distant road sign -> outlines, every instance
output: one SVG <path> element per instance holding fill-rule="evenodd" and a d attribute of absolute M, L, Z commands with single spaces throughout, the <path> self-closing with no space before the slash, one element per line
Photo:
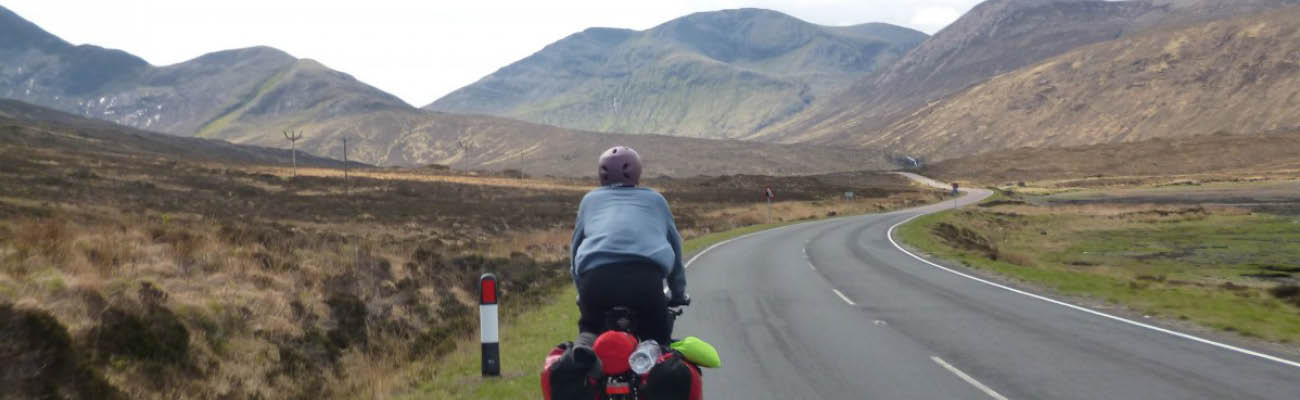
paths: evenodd
<path fill-rule="evenodd" d="M 959 194 L 959 184 L 957 183 L 952 183 L 953 194 L 955 195 Z"/>
<path fill-rule="evenodd" d="M 847 192 L 845 192 L 844 195 L 846 199 L 852 199 L 855 197 L 855 193 L 851 191 Z"/>

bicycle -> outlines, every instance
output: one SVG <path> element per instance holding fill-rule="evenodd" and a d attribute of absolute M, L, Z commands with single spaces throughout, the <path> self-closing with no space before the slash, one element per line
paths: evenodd
<path fill-rule="evenodd" d="M 592 366 L 592 368 L 582 367 L 581 371 L 597 372 L 598 376 L 587 375 L 586 377 L 576 376 L 573 369 L 565 368 L 563 381 L 575 378 L 586 381 L 585 389 L 570 388 L 553 399 L 640 400 L 646 398 L 646 374 L 639 374 L 630 369 L 614 375 L 606 374 L 599 368 L 594 368 L 599 358 L 591 348 L 580 351 L 567 344 L 563 344 L 553 349 L 544 364 L 542 379 L 542 387 L 547 399 L 552 399 L 551 374 L 550 367 L 567 354 L 579 365 Z M 625 306 L 616 306 L 605 312 L 605 326 L 607 331 L 625 332 L 636 341 L 634 348 L 641 343 L 637 334 L 638 316 L 633 308 Z M 690 305 L 689 296 L 679 301 L 670 301 L 668 305 L 667 321 L 670 331 L 676 319 L 684 313 L 683 308 Z M 674 350 L 666 344 L 659 344 L 661 354 L 669 357 L 673 356 Z M 698 389 L 699 368 L 691 366 L 696 378 L 694 387 Z M 579 392 L 587 394 L 578 395 Z"/>
<path fill-rule="evenodd" d="M 603 393 L 602 400 L 637 400 L 642 398 L 641 376 L 631 369 L 619 375 L 604 375 L 603 380 Z M 634 337 L 638 337 L 636 329 L 637 320 L 635 310 L 624 306 L 617 306 L 606 312 L 606 330 L 626 332 Z M 690 299 L 688 295 L 682 302 L 669 302 L 668 309 L 668 327 L 671 332 L 676 319 L 684 313 L 683 308 L 690 305 Z M 666 344 L 659 344 L 661 353 L 673 351 Z"/>

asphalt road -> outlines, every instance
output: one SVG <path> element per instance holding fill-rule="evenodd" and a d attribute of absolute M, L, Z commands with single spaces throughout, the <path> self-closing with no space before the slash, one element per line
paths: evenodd
<path fill-rule="evenodd" d="M 1300 399 L 1300 367 L 1140 326 L 987 284 L 925 263 L 899 250 L 886 236 L 891 227 L 914 216 L 955 206 L 950 202 L 898 212 L 800 224 L 743 237 L 707 250 L 691 262 L 687 276 L 694 303 L 676 325 L 675 336 L 697 335 L 716 346 L 724 361 L 723 369 L 704 370 L 705 399 Z M 955 202 L 959 205 L 971 204 L 991 194 L 985 190 L 972 190 Z"/>

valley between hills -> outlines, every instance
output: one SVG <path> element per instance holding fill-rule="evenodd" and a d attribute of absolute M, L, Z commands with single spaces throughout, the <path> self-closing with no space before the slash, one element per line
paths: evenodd
<path fill-rule="evenodd" d="M 1163 327 L 1290 359 L 1300 358 L 1300 229 L 1300 36 L 1300 0 L 987 0 L 934 34 L 872 21 L 843 26 L 819 25 L 773 10 L 749 8 L 691 13 L 642 30 L 596 27 L 577 31 L 424 106 L 414 105 L 321 62 L 264 46 L 211 52 L 174 65 L 155 65 L 126 51 L 67 41 L 0 6 L 0 366 L 1 399 L 537 398 L 539 356 L 571 336 L 576 319 L 568 250 L 578 203 L 595 185 L 594 159 L 609 146 L 628 145 L 645 157 L 645 184 L 666 196 L 689 252 L 763 229 L 954 202 L 949 192 L 921 186 L 893 172 L 907 171 L 996 193 L 988 201 L 899 224 L 895 239 L 941 263 L 975 276 Z M 501 275 L 507 357 L 503 379 L 479 379 L 475 280 L 486 270 Z M 738 313 L 713 315 L 719 323 L 741 325 Z M 1032 395 L 1051 390 L 994 382 Z M 778 198 L 765 204 L 762 190 L 769 186 Z M 822 268 L 878 267 L 842 262 Z M 303 134 L 289 150 L 286 131 Z M 717 304 L 725 293 L 697 297 Z"/>

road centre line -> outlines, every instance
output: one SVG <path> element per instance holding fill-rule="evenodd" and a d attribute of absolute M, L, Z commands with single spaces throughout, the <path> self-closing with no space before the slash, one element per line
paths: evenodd
<path fill-rule="evenodd" d="M 1000 400 L 1008 400 L 1008 399 L 992 389 L 971 377 L 962 371 L 956 368 L 937 356 L 931 356 L 930 358 L 937 364 L 951 372 L 963 380 L 995 399 Z"/>
<path fill-rule="evenodd" d="M 837 289 L 832 289 L 833 292 L 849 305 L 852 306 L 856 306 L 856 304 L 850 299 Z"/>
<path fill-rule="evenodd" d="M 1214 341 L 1200 337 L 1135 321 L 1083 307 L 993 282 L 945 267 L 925 259 L 905 249 L 894 240 L 893 233 L 896 228 L 926 214 L 922 213 L 911 217 L 890 227 L 886 234 L 887 239 L 895 248 L 913 258 L 938 269 L 991 286 L 1039 300 L 1112 320 L 1212 346 L 1231 351 L 1260 358 L 1290 366 L 1300 368 L 1300 362 L 1290 360 Z"/>

